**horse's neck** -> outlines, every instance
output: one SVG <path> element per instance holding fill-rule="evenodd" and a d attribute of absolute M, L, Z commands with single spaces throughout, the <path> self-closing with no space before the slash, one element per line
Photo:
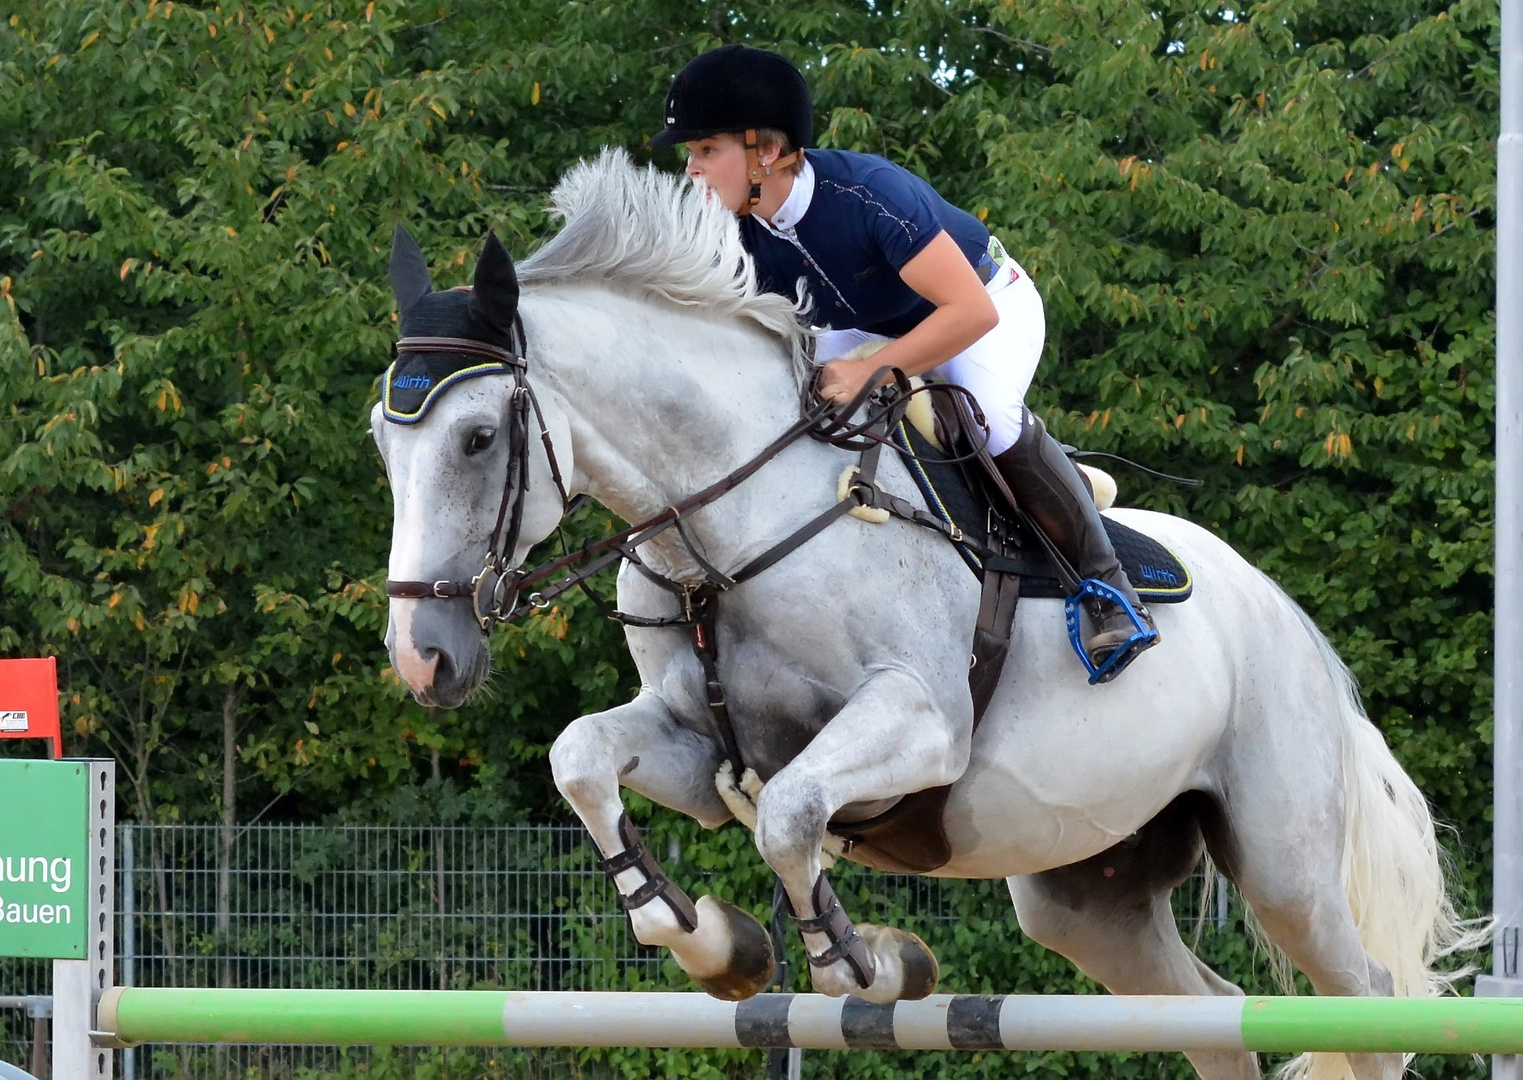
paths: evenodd
<path fill-rule="evenodd" d="M 695 311 L 600 290 L 560 288 L 525 297 L 524 317 L 530 344 L 531 379 L 549 381 L 569 418 L 575 463 L 574 485 L 631 523 L 649 518 L 736 469 L 775 439 L 797 418 L 797 393 L 785 346 L 761 332 L 734 321 L 710 319 Z M 700 511 L 692 520 L 712 558 L 722 558 L 750 545 L 752 515 L 777 492 L 775 483 L 751 482 L 724 496 L 722 513 Z M 657 543 L 677 569 L 689 561 L 668 543 Z"/>

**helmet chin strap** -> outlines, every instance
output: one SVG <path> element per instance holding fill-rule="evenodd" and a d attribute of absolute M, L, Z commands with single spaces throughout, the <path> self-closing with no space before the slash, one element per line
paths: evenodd
<path fill-rule="evenodd" d="M 757 129 L 745 129 L 743 140 L 746 153 L 748 178 L 750 185 L 747 202 L 736 212 L 740 217 L 750 213 L 761 200 L 761 185 L 764 176 L 769 175 L 774 167 L 785 168 L 802 159 L 802 151 L 796 151 L 788 155 L 780 157 L 764 169 L 760 162 Z"/>

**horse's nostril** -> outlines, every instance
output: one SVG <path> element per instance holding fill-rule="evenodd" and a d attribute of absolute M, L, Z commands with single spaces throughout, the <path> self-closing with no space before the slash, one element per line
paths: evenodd
<path fill-rule="evenodd" d="M 424 655 L 430 661 L 437 659 L 437 664 L 434 670 L 434 685 L 446 684 L 454 680 L 456 668 L 448 654 L 438 649 L 427 649 Z"/>

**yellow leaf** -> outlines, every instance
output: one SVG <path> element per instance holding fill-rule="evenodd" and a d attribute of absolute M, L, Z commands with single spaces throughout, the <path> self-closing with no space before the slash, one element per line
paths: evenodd
<path fill-rule="evenodd" d="M 275 40 L 275 34 L 272 28 L 267 25 L 263 27 L 268 43 L 273 44 Z"/>
<path fill-rule="evenodd" d="M 447 117 L 447 113 L 443 106 L 436 100 L 430 101 L 430 110 L 442 118 Z"/>
<path fill-rule="evenodd" d="M 191 593 L 189 596 L 188 606 L 190 614 L 195 614 L 197 610 L 199 602 L 199 596 L 195 593 Z"/>
<path fill-rule="evenodd" d="M 1240 444 L 1237 449 L 1235 456 L 1236 463 L 1239 467 L 1243 464 L 1244 456 L 1244 445 Z"/>
<path fill-rule="evenodd" d="M 215 38 L 219 30 L 215 24 L 208 23 L 208 31 L 211 37 Z"/>
<path fill-rule="evenodd" d="M 73 633 L 78 633 L 80 626 L 79 620 L 75 618 L 68 619 L 66 624 L 68 629 Z"/>
<path fill-rule="evenodd" d="M 225 226 L 225 231 L 229 237 L 237 237 L 238 234 L 236 229 L 230 226 Z"/>
<path fill-rule="evenodd" d="M 134 613 L 134 618 L 133 620 L 135 628 L 140 631 L 144 630 L 146 625 L 144 617 L 141 611 Z"/>
<path fill-rule="evenodd" d="M 367 5 L 365 11 L 365 18 L 367 22 L 372 20 L 375 7 L 375 2 L 372 0 Z"/>
<path fill-rule="evenodd" d="M 346 115 L 352 118 L 356 115 L 357 111 L 354 105 L 349 102 L 345 102 L 343 108 Z"/>
<path fill-rule="evenodd" d="M 128 258 L 123 263 L 119 274 L 120 280 L 124 281 L 128 275 L 136 266 L 139 260 L 135 258 Z"/>
<path fill-rule="evenodd" d="M 81 44 L 78 51 L 83 51 L 99 39 L 100 33 L 97 31 L 88 35 Z"/>
<path fill-rule="evenodd" d="M 164 498 L 164 489 L 158 488 L 151 493 L 148 500 L 151 507 L 156 505 Z"/>
<path fill-rule="evenodd" d="M 335 152 L 342 152 L 351 144 L 346 140 L 338 143 L 335 149 Z"/>
<path fill-rule="evenodd" d="M 121 597 L 119 593 L 113 593 L 110 597 L 107 605 L 108 609 L 113 609 L 120 604 Z"/>
<path fill-rule="evenodd" d="M 978 220 L 982 222 L 987 221 L 989 211 L 989 207 L 981 207 L 976 214 Z"/>
<path fill-rule="evenodd" d="M 1181 428 L 1186 419 L 1186 415 L 1182 413 L 1177 415 L 1174 422 L 1174 426 L 1177 428 Z"/>
<path fill-rule="evenodd" d="M 537 80 L 533 85 L 531 95 L 531 105 L 537 106 L 540 102 L 541 98 L 541 89 L 540 84 Z"/>

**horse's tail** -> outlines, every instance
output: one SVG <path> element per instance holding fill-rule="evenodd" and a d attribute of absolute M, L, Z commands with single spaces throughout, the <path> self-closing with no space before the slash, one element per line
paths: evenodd
<path fill-rule="evenodd" d="M 1353 675 L 1306 614 L 1294 607 L 1317 647 L 1337 690 L 1337 722 L 1342 734 L 1342 765 L 1345 793 L 1342 880 L 1357 930 L 1366 952 L 1390 971 L 1396 996 L 1429 996 L 1452 992 L 1454 983 L 1474 970 L 1472 965 L 1437 967 L 1443 958 L 1489 945 L 1492 921 L 1462 919 L 1456 911 L 1447 886 L 1448 866 L 1427 801 L 1396 760 L 1376 726 L 1365 715 Z M 1303 1054 L 1277 1070 L 1278 1080 L 1340 1080 L 1351 1075 L 1342 1054 Z"/>

